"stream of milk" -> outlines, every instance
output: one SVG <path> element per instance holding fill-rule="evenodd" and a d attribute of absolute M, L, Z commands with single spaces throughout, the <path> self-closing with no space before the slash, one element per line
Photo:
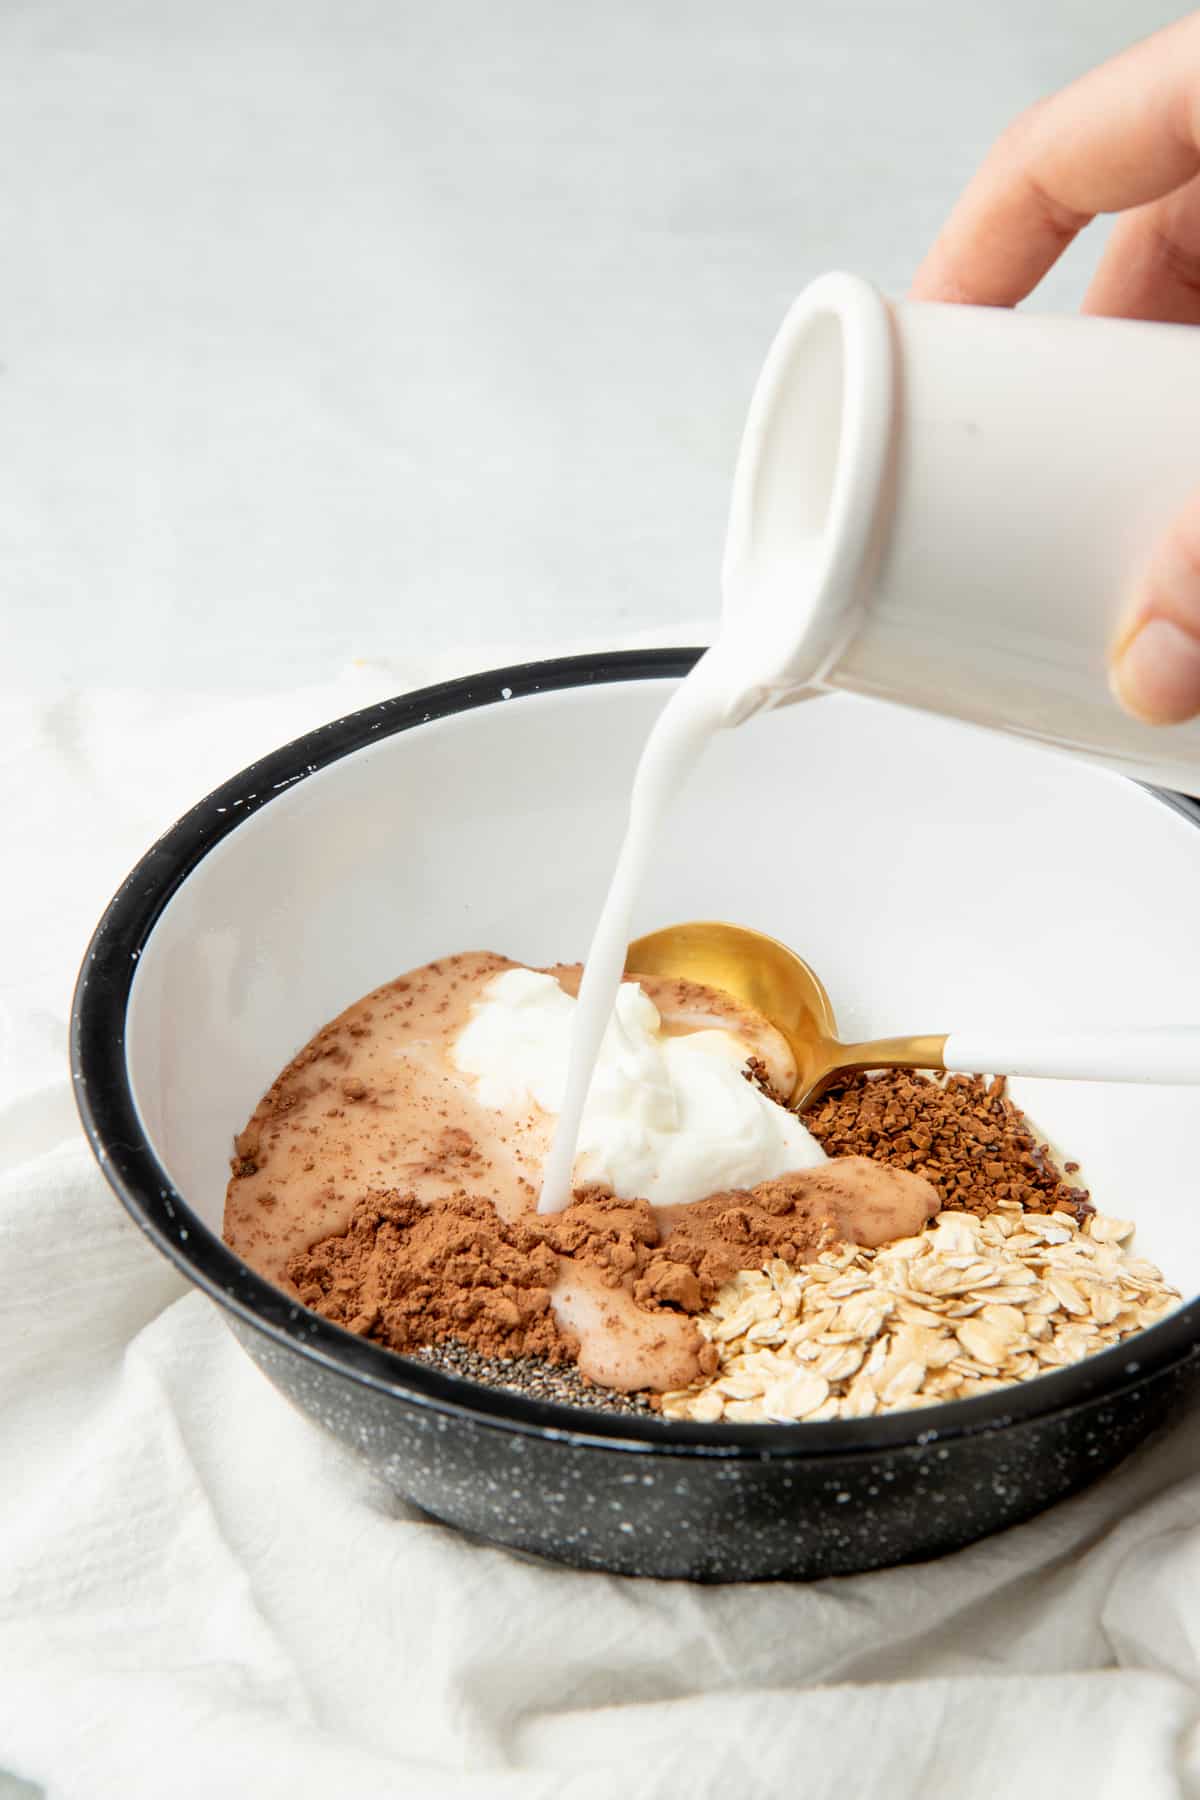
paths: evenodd
<path fill-rule="evenodd" d="M 611 1018 L 624 969 L 634 904 L 660 843 L 667 811 L 713 735 L 737 716 L 731 704 L 739 691 L 726 650 L 720 639 L 692 669 L 657 719 L 640 758 L 632 789 L 627 828 L 581 979 L 563 1100 L 549 1156 L 545 1164 L 538 1211 L 556 1212 L 567 1206 L 582 1117 L 603 1036 Z"/>

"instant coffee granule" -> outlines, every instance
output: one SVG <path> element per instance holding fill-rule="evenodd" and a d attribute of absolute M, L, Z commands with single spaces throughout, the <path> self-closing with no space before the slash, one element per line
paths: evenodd
<path fill-rule="evenodd" d="M 1067 1162 L 1060 1170 L 1050 1149 L 1036 1137 L 1023 1115 L 1007 1096 L 1005 1078 L 955 1074 L 941 1079 L 907 1071 L 888 1071 L 875 1075 L 854 1073 L 822 1096 L 804 1113 L 804 1123 L 831 1158 L 859 1154 L 922 1175 L 936 1188 L 944 1208 L 987 1217 L 1001 1201 L 1018 1203 L 1027 1212 L 1064 1211 L 1081 1223 L 1093 1210 L 1087 1190 L 1068 1181 L 1079 1165 Z"/>

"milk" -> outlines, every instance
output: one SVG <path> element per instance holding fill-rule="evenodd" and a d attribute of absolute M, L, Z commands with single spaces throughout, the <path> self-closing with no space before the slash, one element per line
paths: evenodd
<path fill-rule="evenodd" d="M 570 1200 L 571 1178 L 582 1116 L 601 1043 L 613 1010 L 624 969 L 633 909 L 658 848 L 668 811 L 714 734 L 737 715 L 740 689 L 732 647 L 719 641 L 700 660 L 669 701 L 654 726 L 640 758 L 632 789 L 628 825 L 582 975 L 563 1100 L 543 1177 L 539 1212 L 560 1211 Z"/>

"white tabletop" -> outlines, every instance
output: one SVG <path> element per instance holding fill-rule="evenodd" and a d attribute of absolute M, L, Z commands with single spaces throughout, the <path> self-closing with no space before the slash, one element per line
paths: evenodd
<path fill-rule="evenodd" d="M 611 0 L 603 6 L 481 0 L 47 0 L 0 9 L 0 242 L 3 246 L 0 443 L 6 675 L 18 685 L 103 682 L 244 689 L 325 677 L 348 660 L 503 641 L 537 654 L 547 644 L 712 616 L 731 465 L 753 376 L 786 303 L 814 273 L 844 265 L 900 292 L 947 206 L 995 133 L 1022 106 L 1178 12 L 1164 0 L 1009 0 L 1002 8 L 939 0 Z M 1090 244 L 1047 283 L 1049 305 L 1077 302 Z"/>

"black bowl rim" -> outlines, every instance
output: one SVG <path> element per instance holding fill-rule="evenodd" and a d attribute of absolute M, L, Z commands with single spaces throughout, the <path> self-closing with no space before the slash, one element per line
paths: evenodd
<path fill-rule="evenodd" d="M 636 1452 L 730 1459 L 844 1459 L 928 1446 L 1062 1413 L 1096 1399 L 1111 1398 L 1190 1357 L 1200 1343 L 1200 1298 L 1139 1335 L 1134 1356 L 1122 1345 L 1013 1388 L 974 1399 L 860 1420 L 784 1425 L 688 1425 L 632 1415 L 591 1413 L 462 1380 L 368 1342 L 315 1315 L 247 1267 L 194 1213 L 154 1154 L 137 1113 L 124 1054 L 125 1016 L 140 956 L 166 905 L 206 855 L 257 811 L 307 776 L 386 737 L 456 714 L 545 693 L 620 682 L 680 679 L 703 652 L 689 647 L 595 653 L 520 664 L 443 682 L 367 707 L 314 729 L 248 766 L 194 806 L 151 847 L 126 878 L 97 925 L 78 976 L 72 1009 L 70 1046 L 74 1089 L 85 1133 L 110 1185 L 141 1230 L 190 1281 L 251 1329 L 317 1365 L 415 1406 L 498 1431 Z M 1147 799 L 1164 802 L 1200 827 L 1200 801 L 1147 788 Z"/>

